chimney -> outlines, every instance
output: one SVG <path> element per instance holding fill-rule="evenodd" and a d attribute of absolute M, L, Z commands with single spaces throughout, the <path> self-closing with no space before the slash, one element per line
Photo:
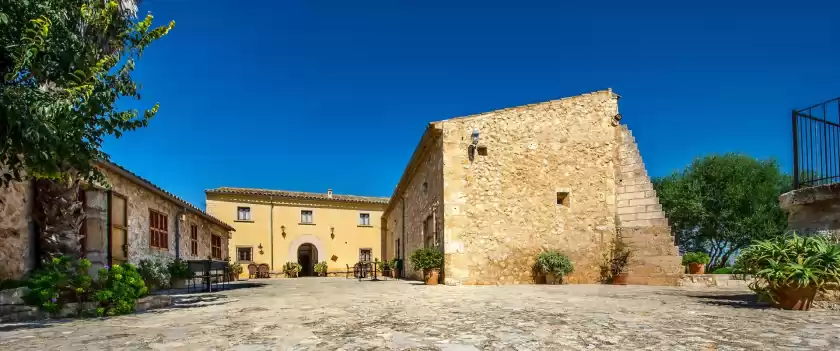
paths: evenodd
<path fill-rule="evenodd" d="M 327 197 L 328 199 L 332 199 L 333 198 L 333 194 L 332 189 L 328 189 L 327 193 Z"/>

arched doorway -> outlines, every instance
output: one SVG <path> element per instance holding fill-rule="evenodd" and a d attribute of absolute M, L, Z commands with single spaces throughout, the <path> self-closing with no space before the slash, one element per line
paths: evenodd
<path fill-rule="evenodd" d="M 318 262 L 318 250 L 316 246 L 310 243 L 305 243 L 300 245 L 297 249 L 297 261 L 302 267 L 300 274 L 300 276 L 314 276 L 314 265 Z"/>

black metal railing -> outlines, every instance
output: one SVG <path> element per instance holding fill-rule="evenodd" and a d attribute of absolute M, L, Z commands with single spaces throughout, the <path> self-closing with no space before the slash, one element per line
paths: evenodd
<path fill-rule="evenodd" d="M 794 189 L 840 182 L 840 97 L 810 107 L 792 112 L 794 183 Z"/>

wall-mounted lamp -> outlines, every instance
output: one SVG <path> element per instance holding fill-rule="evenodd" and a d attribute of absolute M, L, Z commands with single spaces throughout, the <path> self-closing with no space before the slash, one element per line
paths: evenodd
<path fill-rule="evenodd" d="M 478 129 L 474 129 L 471 135 L 472 142 L 468 147 L 468 157 L 471 163 L 474 160 L 475 152 L 479 142 L 480 134 L 479 130 Z"/>
<path fill-rule="evenodd" d="M 330 228 L 331 232 L 331 239 L 334 239 L 335 237 L 334 231 L 334 227 L 332 227 Z"/>
<path fill-rule="evenodd" d="M 261 244 L 261 242 L 258 246 L 260 256 L 261 255 L 263 255 L 264 254 L 263 247 Z"/>
<path fill-rule="evenodd" d="M 285 226 L 281 225 L 281 234 L 283 238 L 286 238 Z"/>

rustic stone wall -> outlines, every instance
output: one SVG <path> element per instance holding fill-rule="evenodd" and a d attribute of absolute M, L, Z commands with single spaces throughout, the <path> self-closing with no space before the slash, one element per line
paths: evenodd
<path fill-rule="evenodd" d="M 670 228 L 650 179 L 647 174 L 640 153 L 630 130 L 624 124 L 617 127 L 617 165 L 618 181 L 617 193 L 618 233 L 620 240 L 629 246 L 631 253 L 628 282 L 632 284 L 676 285 L 682 276 L 684 270 Z"/>
<path fill-rule="evenodd" d="M 29 182 L 13 182 L 7 187 L 0 186 L 0 280 L 7 279 L 21 279 L 26 272 L 34 266 L 34 258 L 30 251 L 32 243 L 30 224 L 31 218 L 32 192 Z"/>
<path fill-rule="evenodd" d="M 835 183 L 824 185 L 804 188 L 786 193 L 780 196 L 780 206 L 788 212 L 788 224 L 789 228 L 805 234 L 819 234 L 827 236 L 835 242 L 840 243 L 840 183 Z"/>
<path fill-rule="evenodd" d="M 138 185 L 133 181 L 107 170 L 102 170 L 114 192 L 127 197 L 128 201 L 128 258 L 131 263 L 138 264 L 141 260 L 159 255 L 175 258 L 177 253 L 175 243 L 176 237 L 175 224 L 183 210 L 179 205 Z M 181 258 L 187 259 L 198 258 L 207 258 L 211 252 L 211 234 L 217 234 L 222 236 L 222 258 L 228 257 L 228 233 L 218 225 L 205 220 L 192 213 L 187 213 L 185 220 L 181 220 L 180 225 L 181 238 L 180 247 Z M 150 247 L 149 214 L 150 208 L 168 216 L 168 249 L 159 249 Z M 189 251 L 189 225 L 193 223 L 199 224 L 199 257 L 193 257 Z"/>
<path fill-rule="evenodd" d="M 424 247 L 423 226 L 424 222 L 429 216 L 433 216 L 440 240 L 440 246 L 445 241 L 444 234 L 443 208 L 441 204 L 444 186 L 443 181 L 443 164 L 440 133 L 439 126 L 432 124 L 429 139 L 418 147 L 423 148 L 420 152 L 415 168 L 402 193 L 395 200 L 395 205 L 385 216 L 386 227 L 385 232 L 389 250 L 385 252 L 386 260 L 395 257 L 395 241 L 400 238 L 404 257 L 407 258 L 416 250 Z M 412 269 L 410 261 L 406 259 L 404 266 L 404 276 L 413 279 L 422 279 L 422 272 Z M 403 215 L 405 219 L 405 226 L 403 227 Z M 440 273 L 445 276 L 444 272 Z"/>
<path fill-rule="evenodd" d="M 544 250 L 557 249 L 569 254 L 575 265 L 575 271 L 567 280 L 574 283 L 593 283 L 600 280 L 600 267 L 604 254 L 615 236 L 616 194 L 615 150 L 616 146 L 614 118 L 618 113 L 618 96 L 610 91 L 601 91 L 579 96 L 485 113 L 441 122 L 443 132 L 446 280 L 446 284 L 516 284 L 533 282 L 532 266 L 538 253 Z M 474 129 L 480 132 L 479 151 L 470 161 L 468 151 Z M 557 192 L 568 193 L 568 206 L 557 204 Z"/>

